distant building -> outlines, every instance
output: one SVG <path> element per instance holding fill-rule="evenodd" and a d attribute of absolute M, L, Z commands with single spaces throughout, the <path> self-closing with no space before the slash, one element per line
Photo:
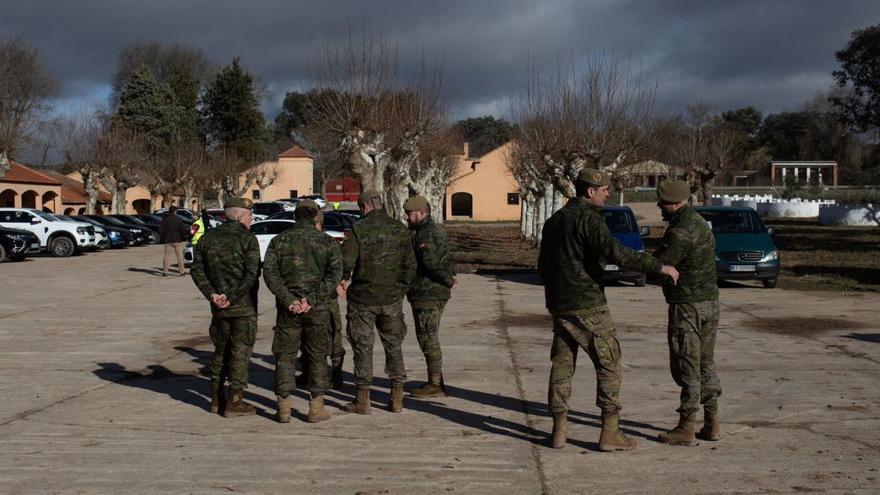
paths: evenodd
<path fill-rule="evenodd" d="M 521 217 L 519 186 L 506 166 L 511 143 L 502 145 L 477 158 L 468 157 L 468 146 L 465 142 L 464 150 L 446 192 L 444 204 L 444 217 L 449 220 L 498 221 L 519 221 Z"/>
<path fill-rule="evenodd" d="M 361 192 L 361 185 L 359 179 L 352 177 L 344 177 L 340 178 L 328 180 L 324 186 L 324 192 L 323 196 L 327 202 L 357 202 Z"/>
<path fill-rule="evenodd" d="M 309 195 L 313 194 L 313 187 L 314 173 L 313 158 L 299 146 L 293 146 L 277 156 L 276 160 L 262 163 L 254 167 L 241 175 L 239 181 L 243 185 L 249 174 L 258 176 L 246 186 L 243 195 L 255 201 L 271 201 Z M 265 187 L 260 187 L 262 182 Z"/>
<path fill-rule="evenodd" d="M 820 185 L 827 185 L 838 186 L 838 166 L 836 161 L 770 161 L 770 182 L 771 186 L 780 185 L 786 185 L 787 181 L 794 180 L 795 183 L 806 184 L 811 184 L 814 180 Z"/>
<path fill-rule="evenodd" d="M 0 181 L 0 207 L 30 208 L 53 213 L 60 212 L 62 207 L 61 188 L 61 182 L 45 174 L 15 162 L 11 160 L 9 169 Z"/>

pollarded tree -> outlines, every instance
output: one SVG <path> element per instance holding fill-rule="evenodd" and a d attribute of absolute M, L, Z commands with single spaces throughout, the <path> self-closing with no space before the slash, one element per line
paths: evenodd
<path fill-rule="evenodd" d="M 56 80 L 42 67 L 37 50 L 18 37 L 0 38 L 0 179 L 9 170 L 9 161 L 15 159 L 16 155 L 29 144 L 36 130 L 45 119 L 51 108 L 51 98 L 56 94 L 58 86 Z"/>
<path fill-rule="evenodd" d="M 102 125 L 97 111 L 84 111 L 69 114 L 59 119 L 59 145 L 65 161 L 65 167 L 79 172 L 84 186 L 84 192 L 86 200 L 85 214 L 95 214 L 99 190 L 100 179 L 106 172 L 103 166 L 98 162 L 97 155 L 98 141 L 102 133 Z"/>

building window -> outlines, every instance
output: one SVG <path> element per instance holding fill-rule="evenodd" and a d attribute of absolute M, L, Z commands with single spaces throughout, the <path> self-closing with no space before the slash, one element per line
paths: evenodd
<path fill-rule="evenodd" d="M 508 193 L 507 196 L 507 204 L 510 205 L 518 205 L 519 203 L 519 194 L 517 193 Z"/>
<path fill-rule="evenodd" d="M 289 198 L 293 199 L 298 197 L 298 190 L 289 190 Z"/>
<path fill-rule="evenodd" d="M 459 192 L 453 194 L 451 198 L 451 216 L 461 216 L 472 217 L 473 215 L 472 195 L 465 192 Z"/>
<path fill-rule="evenodd" d="M 260 191 L 258 190 L 252 190 L 252 199 L 256 200 L 260 200 Z"/>

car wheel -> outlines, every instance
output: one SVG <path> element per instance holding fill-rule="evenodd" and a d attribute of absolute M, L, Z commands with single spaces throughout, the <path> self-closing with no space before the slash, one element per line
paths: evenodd
<path fill-rule="evenodd" d="M 154 232 L 151 232 L 148 236 L 148 240 L 149 244 L 157 244 L 160 242 L 160 238 L 158 234 Z"/>
<path fill-rule="evenodd" d="M 0 262 L 2 262 L 6 260 L 6 252 L 5 248 L 1 245 L 0 246 Z"/>
<path fill-rule="evenodd" d="M 66 237 L 59 237 L 52 241 L 51 248 L 52 255 L 56 257 L 68 257 L 74 254 L 76 247 L 73 241 Z"/>
<path fill-rule="evenodd" d="M 635 280 L 634 281 L 634 285 L 637 287 L 644 287 L 646 284 L 646 277 L 647 276 L 643 275 L 641 277 Z"/>
<path fill-rule="evenodd" d="M 778 278 L 774 278 L 772 279 L 764 280 L 762 281 L 764 288 L 775 288 L 777 285 Z"/>

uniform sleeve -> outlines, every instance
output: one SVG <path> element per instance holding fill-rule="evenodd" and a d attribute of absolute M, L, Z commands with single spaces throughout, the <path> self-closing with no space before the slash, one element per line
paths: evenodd
<path fill-rule="evenodd" d="M 260 254 L 258 241 L 254 235 L 248 235 L 243 243 L 244 266 L 242 272 L 242 276 L 239 284 L 236 288 L 232 298 L 229 299 L 234 303 L 244 300 L 245 296 L 251 291 L 258 282 L 260 271 Z"/>
<path fill-rule="evenodd" d="M 211 294 L 217 293 L 207 276 L 207 269 L 205 264 L 207 260 L 205 254 L 205 246 L 207 243 L 203 241 L 197 244 L 194 255 L 194 259 L 190 270 L 191 276 L 196 286 L 203 294 L 206 299 L 210 299 Z"/>
<path fill-rule="evenodd" d="M 452 287 L 453 283 L 453 276 L 452 265 L 449 255 L 448 243 L 436 232 L 431 232 L 422 238 L 417 239 L 417 244 L 414 248 L 416 257 L 428 278 L 447 287 Z"/>
<path fill-rule="evenodd" d="M 342 280 L 349 280 L 356 265 L 359 252 L 359 247 L 357 231 L 356 229 L 352 229 L 352 235 L 344 241 L 342 248 L 343 271 Z"/>
<path fill-rule="evenodd" d="M 656 259 L 646 254 L 633 250 L 622 245 L 611 234 L 604 220 L 600 217 L 597 219 L 590 219 L 585 222 L 587 233 L 586 237 L 590 247 L 600 253 L 602 257 L 623 267 L 653 274 L 660 274 L 661 263 Z"/>
<path fill-rule="evenodd" d="M 691 247 L 691 243 L 680 229 L 674 228 L 666 231 L 659 247 L 652 255 L 664 264 L 676 266 L 684 260 Z"/>
<path fill-rule="evenodd" d="M 415 254 L 412 245 L 410 236 L 408 230 L 402 227 L 401 240 L 401 248 L 403 251 L 403 260 L 401 275 L 401 284 L 402 294 L 408 293 L 410 287 L 415 279 L 417 266 Z"/>
<path fill-rule="evenodd" d="M 270 243 L 267 249 L 263 269 L 263 277 L 267 286 L 277 299 L 283 306 L 288 307 L 296 300 L 301 299 L 298 295 L 289 290 L 284 282 L 281 272 L 280 260 L 277 254 L 277 243 L 278 237 L 276 236 Z"/>

